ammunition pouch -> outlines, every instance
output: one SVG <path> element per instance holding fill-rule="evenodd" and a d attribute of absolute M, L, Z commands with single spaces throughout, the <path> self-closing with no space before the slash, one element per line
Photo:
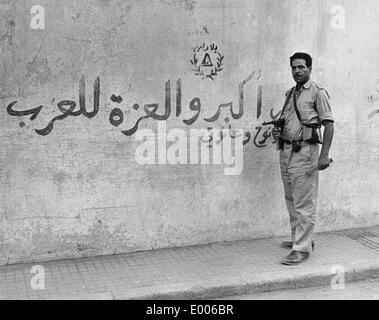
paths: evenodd
<path fill-rule="evenodd" d="M 321 125 L 317 124 L 304 124 L 303 122 L 303 141 L 304 141 L 310 144 L 322 144 L 321 131 Z"/>
<path fill-rule="evenodd" d="M 302 147 L 303 140 L 295 141 L 297 140 L 285 140 L 280 138 L 279 140 L 279 144 L 281 148 L 280 150 L 283 150 L 284 148 L 284 144 L 292 145 L 292 151 L 296 153 L 300 151 Z"/>
<path fill-rule="evenodd" d="M 300 141 L 292 141 L 292 151 L 295 153 L 299 152 L 301 150 L 302 146 L 302 142 Z"/>

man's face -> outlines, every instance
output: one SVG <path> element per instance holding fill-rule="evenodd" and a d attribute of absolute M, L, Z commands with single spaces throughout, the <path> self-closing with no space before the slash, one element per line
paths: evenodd
<path fill-rule="evenodd" d="M 294 79 L 297 84 L 303 84 L 307 82 L 310 78 L 311 73 L 312 71 L 312 67 L 307 68 L 306 61 L 303 59 L 294 59 L 292 63 L 292 74 Z"/>

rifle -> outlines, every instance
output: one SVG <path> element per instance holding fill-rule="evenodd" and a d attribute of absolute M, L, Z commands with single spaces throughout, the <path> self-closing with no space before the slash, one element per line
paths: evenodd
<path fill-rule="evenodd" d="M 282 130 L 285 124 L 285 120 L 283 119 L 277 119 L 279 120 L 274 120 L 269 122 L 265 122 L 261 125 L 265 126 L 268 125 L 272 125 L 276 128 L 278 128 Z M 281 148 L 280 143 L 281 145 L 280 139 L 278 139 L 275 141 L 277 150 L 280 150 Z"/>

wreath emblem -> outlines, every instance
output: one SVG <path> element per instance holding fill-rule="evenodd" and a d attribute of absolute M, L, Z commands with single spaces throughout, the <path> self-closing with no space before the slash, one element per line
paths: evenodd
<path fill-rule="evenodd" d="M 216 75 L 223 70 L 223 64 L 224 56 L 218 51 L 218 47 L 214 44 L 209 45 L 205 45 L 205 42 L 201 45 L 196 46 L 193 50 L 194 55 L 191 61 L 192 69 L 195 73 L 195 75 L 199 75 L 204 79 L 208 78 L 213 80 Z"/>

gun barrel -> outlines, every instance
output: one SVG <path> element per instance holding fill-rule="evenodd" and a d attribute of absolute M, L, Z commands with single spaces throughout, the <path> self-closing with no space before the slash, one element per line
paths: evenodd
<path fill-rule="evenodd" d="M 285 121 L 283 120 L 285 119 L 278 119 L 280 120 L 276 120 L 269 122 L 265 122 L 261 125 L 274 125 L 276 127 L 280 127 L 284 126 Z"/>

